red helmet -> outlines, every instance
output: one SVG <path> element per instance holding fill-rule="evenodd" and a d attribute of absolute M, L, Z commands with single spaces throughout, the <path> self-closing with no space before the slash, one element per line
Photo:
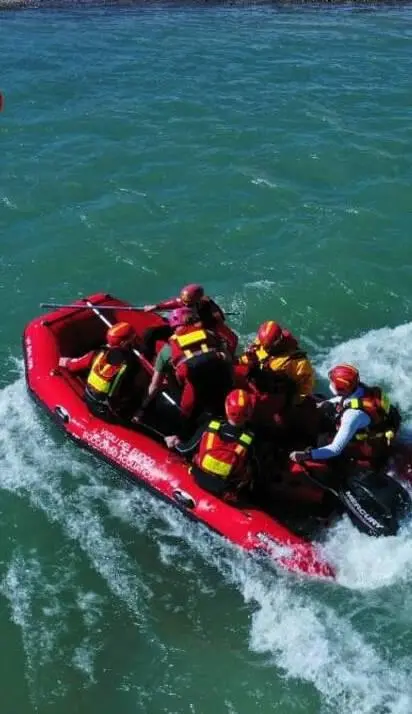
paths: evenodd
<path fill-rule="evenodd" d="M 180 308 L 176 308 L 171 314 L 169 318 L 169 323 L 171 327 L 175 328 L 196 320 L 196 312 L 189 307 L 182 307 Z"/>
<path fill-rule="evenodd" d="M 241 389 L 237 389 L 230 392 L 227 396 L 225 402 L 225 410 L 227 418 L 233 423 L 241 425 L 249 419 L 251 418 L 253 411 L 253 403 L 251 395 L 246 391 Z"/>
<path fill-rule="evenodd" d="M 338 395 L 346 395 L 351 393 L 358 387 L 360 378 L 358 370 L 350 364 L 342 364 L 336 366 L 329 371 L 328 376 L 331 383 L 335 389 Z"/>
<path fill-rule="evenodd" d="M 180 296 L 181 301 L 186 305 L 193 305 L 197 303 L 204 295 L 204 290 L 202 286 L 198 284 L 188 284 L 181 289 Z"/>
<path fill-rule="evenodd" d="M 107 343 L 110 347 L 117 347 L 125 345 L 132 341 L 136 338 L 136 334 L 134 329 L 129 323 L 125 322 L 118 322 L 108 329 L 106 337 Z"/>
<path fill-rule="evenodd" d="M 283 334 L 281 326 L 277 323 L 273 321 L 267 321 L 260 325 L 257 334 L 257 341 L 265 350 L 269 350 L 276 345 L 282 340 Z"/>

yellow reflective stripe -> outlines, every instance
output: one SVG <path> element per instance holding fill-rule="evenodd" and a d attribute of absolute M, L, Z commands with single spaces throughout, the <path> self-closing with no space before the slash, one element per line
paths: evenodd
<path fill-rule="evenodd" d="M 208 454 L 206 454 L 201 463 L 201 468 L 206 471 L 224 478 L 228 476 L 232 469 L 232 464 L 228 464 L 220 461 L 216 459 Z"/>
<path fill-rule="evenodd" d="M 110 388 L 110 384 L 104 379 L 99 376 L 96 371 L 99 367 L 105 356 L 105 352 L 101 351 L 96 357 L 93 363 L 89 374 L 87 380 L 87 384 L 95 390 L 104 394 L 108 394 Z"/>
<path fill-rule="evenodd" d="M 206 445 L 206 450 L 210 450 L 212 447 L 214 442 L 215 436 L 215 434 L 213 433 L 209 433 L 207 434 Z"/>
<path fill-rule="evenodd" d="M 359 398 L 356 398 L 348 400 L 349 404 L 349 407 L 353 409 L 361 409 L 362 405 L 361 400 L 357 399 Z"/>
<path fill-rule="evenodd" d="M 248 446 L 252 443 L 253 437 L 245 433 L 242 433 L 239 438 L 239 441 L 247 446 Z"/>
<path fill-rule="evenodd" d="M 235 452 L 239 455 L 243 454 L 245 451 L 246 450 L 245 447 L 240 444 L 237 444 L 235 448 Z"/>
<path fill-rule="evenodd" d="M 177 342 L 181 348 L 185 347 L 196 342 L 199 342 L 207 340 L 207 336 L 205 330 L 198 330 L 182 335 L 176 335 Z"/>
<path fill-rule="evenodd" d="M 110 382 L 102 378 L 94 372 L 91 372 L 87 380 L 87 384 L 90 386 L 96 391 L 106 394 L 108 394 L 110 390 Z"/>
<path fill-rule="evenodd" d="M 269 353 L 261 346 L 260 345 L 256 351 L 256 355 L 259 361 L 261 362 L 265 360 L 269 355 Z"/>
<path fill-rule="evenodd" d="M 208 428 L 218 431 L 222 423 L 216 420 L 213 420 L 209 423 Z"/>
<path fill-rule="evenodd" d="M 116 389 L 121 379 L 127 368 L 127 364 L 124 364 L 120 369 L 117 374 L 110 387 L 110 382 L 109 384 L 109 396 L 113 396 L 112 395 Z"/>

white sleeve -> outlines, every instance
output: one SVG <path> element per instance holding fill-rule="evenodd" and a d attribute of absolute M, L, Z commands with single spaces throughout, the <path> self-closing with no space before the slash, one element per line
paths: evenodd
<path fill-rule="evenodd" d="M 352 439 L 356 432 L 369 426 L 371 420 L 369 416 L 364 412 L 360 410 L 348 409 L 343 414 L 340 426 L 332 442 L 325 446 L 311 450 L 311 459 L 316 460 L 325 460 L 339 455 Z"/>

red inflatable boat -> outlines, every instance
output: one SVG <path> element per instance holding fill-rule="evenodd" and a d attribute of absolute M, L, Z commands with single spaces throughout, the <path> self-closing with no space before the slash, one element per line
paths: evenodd
<path fill-rule="evenodd" d="M 27 385 L 30 393 L 66 433 L 81 446 L 85 447 L 127 474 L 129 477 L 176 506 L 188 515 L 246 550 L 268 555 L 279 565 L 289 570 L 319 577 L 330 578 L 334 576 L 334 569 L 323 560 L 319 547 L 296 534 L 277 519 L 257 508 L 237 508 L 202 490 L 192 479 L 186 462 L 179 456 L 169 451 L 162 440 L 143 427 L 139 429 L 104 422 L 90 414 L 82 398 L 84 387 L 82 379 L 58 368 L 59 356 L 77 356 L 104 343 L 107 322 L 126 320 L 132 324 L 140 338 L 147 328 L 164 322 L 162 316 L 137 310 L 127 311 L 128 304 L 105 294 L 97 294 L 68 307 L 60 308 L 29 323 L 25 328 L 23 346 Z M 110 306 L 111 310 L 100 309 L 93 311 L 95 305 Z M 90 303 L 90 309 L 83 308 Z"/>

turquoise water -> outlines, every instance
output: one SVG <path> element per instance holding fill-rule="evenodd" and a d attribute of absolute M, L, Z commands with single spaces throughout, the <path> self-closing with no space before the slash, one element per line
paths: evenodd
<path fill-rule="evenodd" d="M 0 285 L 4 311 L 0 329 L 0 605 L 2 714 L 54 713 L 235 714 L 409 714 L 412 710 L 411 588 L 412 566 L 411 528 L 384 542 L 369 540 L 343 521 L 327 538 L 324 548 L 339 570 L 337 585 L 321 585 L 268 571 L 114 474 L 112 470 L 65 442 L 25 394 L 20 344 L 24 324 L 39 313 L 39 301 L 66 301 L 103 289 L 142 305 L 175 294 L 182 282 L 200 281 L 234 315 L 233 324 L 245 342 L 262 319 L 276 318 L 299 335 L 316 363 L 320 383 L 329 365 L 339 359 L 354 360 L 367 380 L 382 382 L 402 408 L 407 428 L 412 415 L 411 197 L 412 135 L 410 110 L 412 11 L 400 8 L 358 12 L 354 9 L 194 8 L 67 8 L 0 13 L 1 87 L 6 103 L 0 118 Z"/>

